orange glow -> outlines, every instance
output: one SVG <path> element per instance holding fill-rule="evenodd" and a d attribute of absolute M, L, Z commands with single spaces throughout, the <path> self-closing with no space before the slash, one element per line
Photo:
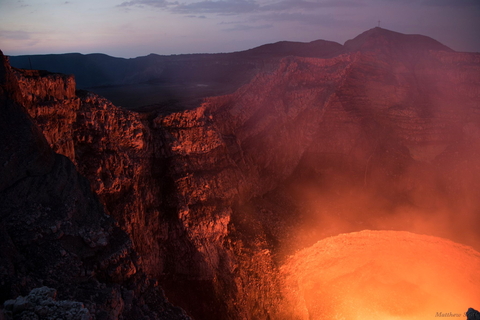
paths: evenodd
<path fill-rule="evenodd" d="M 387 319 L 420 320 L 444 318 L 465 319 L 465 313 L 469 307 L 480 308 L 480 253 L 471 248 L 440 238 L 401 231 L 373 231 L 367 230 L 328 238 L 295 254 L 282 268 L 284 279 L 285 310 L 286 318 L 301 319 L 389 320 Z"/>

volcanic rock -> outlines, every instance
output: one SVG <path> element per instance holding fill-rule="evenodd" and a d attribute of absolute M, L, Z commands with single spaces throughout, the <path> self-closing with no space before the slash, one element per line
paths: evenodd
<path fill-rule="evenodd" d="M 343 54 L 334 54 L 325 58 L 291 57 L 270 60 L 250 81 L 232 94 L 208 98 L 191 110 L 167 112 L 134 113 L 117 107 L 97 95 L 83 91 L 71 92 L 71 77 L 15 70 L 21 89 L 5 89 L 14 101 L 21 101 L 46 138 L 26 139 L 27 135 L 17 135 L 22 147 L 17 150 L 35 155 L 35 161 L 27 161 L 25 156 L 17 156 L 5 174 L 5 187 L 26 176 L 28 172 L 59 175 L 68 170 L 60 185 L 67 186 L 82 178 L 70 178 L 75 164 L 99 199 L 99 203 L 86 190 L 88 183 L 82 181 L 82 195 L 77 202 L 62 199 L 67 204 L 94 208 L 88 219 L 78 212 L 71 215 L 84 224 L 93 223 L 96 227 L 64 229 L 64 223 L 70 216 L 53 204 L 41 204 L 60 216 L 60 224 L 46 219 L 44 229 L 72 247 L 58 246 L 59 259 L 68 259 L 70 250 L 81 250 L 75 255 L 95 266 L 96 279 L 121 285 L 144 271 L 143 279 L 158 278 L 169 300 L 181 306 L 196 319 L 274 319 L 282 302 L 278 269 L 288 255 L 329 235 L 366 229 L 400 229 L 426 233 L 449 238 L 474 246 L 480 243 L 475 228 L 480 222 L 475 210 L 480 204 L 475 190 L 479 190 L 480 172 L 477 159 L 480 154 L 480 55 L 470 53 L 456 53 L 428 37 L 403 35 L 375 28 L 345 44 Z M 55 179 L 50 185 L 34 196 L 47 198 L 49 189 L 59 184 Z M 88 277 L 91 270 L 81 265 L 77 269 L 82 277 Z M 31 219 L 31 226 L 55 213 Z M 113 295 L 129 296 L 126 292 L 112 290 Z M 37 127 L 30 124 L 24 130 L 35 131 Z M 51 148 L 71 159 L 53 154 Z M 5 140 L 1 148 L 13 148 Z M 32 230 L 26 230 L 28 237 L 35 238 Z M 134 251 L 138 253 L 139 260 L 131 258 Z M 19 111 L 18 118 L 28 117 Z M 434 226 L 425 223 L 434 220 Z"/>
<path fill-rule="evenodd" d="M 75 100 L 64 81 L 71 78 L 55 75 L 49 75 L 51 82 L 44 80 L 42 84 L 24 82 L 21 86 L 33 88 L 33 94 L 29 95 L 19 85 L 4 56 L 0 54 L 0 136 L 0 160 L 2 164 L 0 179 L 0 300 L 3 301 L 25 295 L 33 289 L 45 285 L 56 289 L 61 300 L 81 301 L 90 314 L 98 319 L 110 319 L 147 317 L 158 319 L 167 316 L 180 319 L 188 318 L 182 311 L 168 303 L 154 280 L 147 278 L 138 265 L 138 259 L 127 234 L 120 229 L 112 217 L 107 216 L 96 195 L 92 192 L 88 181 L 78 173 L 74 165 L 67 157 L 53 152 L 44 136 L 26 112 L 25 107 L 39 106 L 51 114 L 49 107 L 69 106 L 68 99 Z M 21 315 L 34 307 L 27 298 L 19 297 L 13 302 L 12 313 Z M 53 134 L 64 133 L 71 129 L 63 130 L 60 123 L 45 128 L 58 128 L 44 131 Z M 59 148 L 69 155 L 73 155 L 72 148 Z M 43 289 L 31 292 L 35 297 Z M 45 109 L 37 99 L 43 99 Z M 59 110 L 67 115 L 69 110 Z M 127 292 L 130 297 L 127 304 Z"/>
<path fill-rule="evenodd" d="M 476 320 L 480 319 L 480 312 L 472 308 L 469 308 L 466 314 L 467 316 L 467 320 Z"/>
<path fill-rule="evenodd" d="M 14 300 L 8 300 L 4 302 L 4 309 L 7 319 L 57 319 L 88 320 L 92 319 L 88 309 L 86 309 L 82 303 L 68 300 L 56 301 L 57 290 L 45 287 L 33 289 L 26 297 L 19 296 Z"/>

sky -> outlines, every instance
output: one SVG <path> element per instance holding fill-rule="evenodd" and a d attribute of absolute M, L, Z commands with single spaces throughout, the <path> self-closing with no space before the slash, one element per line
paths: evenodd
<path fill-rule="evenodd" d="M 264 44 L 285 40 L 306 42 L 321 39 L 342 43 L 379 24 L 384 28 L 402 33 L 427 35 L 458 51 L 480 52 L 480 0 L 80 0 L 0 0 L 0 50 L 9 55 L 79 52 L 84 53 L 104 53 L 112 56 L 129 58 L 147 55 L 151 53 L 166 54 L 230 52 L 244 50 Z"/>

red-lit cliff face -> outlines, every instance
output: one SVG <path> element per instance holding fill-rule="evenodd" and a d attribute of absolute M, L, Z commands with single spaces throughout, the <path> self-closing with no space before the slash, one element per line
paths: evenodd
<path fill-rule="evenodd" d="M 440 236 L 478 247 L 479 239 L 475 230 L 479 224 L 477 191 L 479 186 L 478 148 L 480 67 L 478 54 L 454 53 L 436 42 L 420 37 L 403 37 L 397 34 L 391 39 L 388 31 L 376 30 L 365 36 L 369 43 L 376 43 L 371 38 L 382 37 L 391 42 L 404 41 L 400 44 L 375 51 L 364 49 L 330 59 L 286 58 L 277 68 L 259 75 L 248 85 L 229 96 L 208 99 L 198 110 L 158 117 L 157 121 L 172 135 L 174 182 L 177 192 L 179 213 L 188 235 L 196 241 L 215 233 L 207 228 L 203 237 L 199 217 L 213 221 L 230 216 L 227 236 L 241 268 L 235 269 L 239 277 L 249 278 L 241 269 L 262 273 L 253 266 L 281 260 L 283 254 L 313 243 L 329 235 L 366 229 L 389 229 L 406 230 Z M 268 289 L 268 283 L 257 282 L 255 290 L 245 283 L 239 292 L 260 292 Z M 277 297 L 273 295 L 263 298 L 265 309 Z M 253 300 L 244 299 L 251 311 L 263 308 L 250 304 Z M 224 208 L 232 208 L 231 214 L 226 216 Z M 392 53 L 398 46 L 403 49 Z M 270 284 L 276 279 L 267 278 Z M 251 250 L 260 254 L 252 255 Z"/>
<path fill-rule="evenodd" d="M 172 113 L 140 115 L 117 108 L 98 96 L 80 92 L 73 96 L 68 76 L 58 83 L 55 77 L 38 75 L 28 81 L 29 73 L 17 73 L 24 97 L 30 97 L 28 109 L 54 149 L 70 157 L 87 178 L 108 212 L 130 236 L 145 271 L 160 279 L 168 297 L 199 319 L 274 319 L 282 298 L 276 270 L 286 255 L 330 235 L 366 229 L 399 229 L 446 237 L 469 245 L 479 245 L 478 235 L 474 231 L 479 224 L 477 194 L 480 172 L 478 163 L 480 122 L 479 115 L 480 59 L 478 54 L 455 53 L 429 38 L 396 34 L 375 28 L 346 44 L 344 54 L 328 59 L 290 57 L 256 76 L 250 83 L 231 95 L 206 99 L 197 109 Z M 38 82 L 53 93 L 34 93 L 39 86 Z"/>
<path fill-rule="evenodd" d="M 179 127 L 175 119 L 165 118 L 162 125 L 158 125 L 159 119 L 152 120 L 150 116 L 143 116 L 115 107 L 108 101 L 96 95 L 82 91 L 72 94 L 74 86 L 71 77 L 38 72 L 15 70 L 27 109 L 53 148 L 72 159 L 81 173 L 89 178 L 92 189 L 99 197 L 107 212 L 117 220 L 133 241 L 135 251 L 139 253 L 141 266 L 149 274 L 164 280 L 166 286 L 173 279 L 173 298 L 177 294 L 196 310 L 206 316 L 218 308 L 218 317 L 227 312 L 236 313 L 233 302 L 227 306 L 233 310 L 228 311 L 218 290 L 225 290 L 225 296 L 231 295 L 231 302 L 237 298 L 233 291 L 221 284 L 220 289 L 214 288 L 214 279 L 224 275 L 229 287 L 235 286 L 231 271 L 234 267 L 232 250 L 222 247 L 231 211 L 225 205 L 225 214 L 218 219 L 213 206 L 199 213 L 197 219 L 184 224 L 180 217 L 182 195 L 196 192 L 194 186 L 183 186 L 180 190 L 175 184 L 183 166 L 175 157 L 177 147 L 173 136 L 166 131 L 169 121 L 175 126 Z M 195 122 L 195 112 L 180 116 L 184 123 Z M 204 148 L 214 143 L 206 140 Z M 194 142 L 194 136 L 185 136 Z M 39 86 L 48 89 L 38 90 Z"/>
<path fill-rule="evenodd" d="M 470 245 L 479 246 L 479 239 L 472 230 L 480 223 L 478 216 L 478 178 L 480 174 L 478 165 L 479 141 L 478 129 L 480 124 L 478 99 L 480 79 L 479 54 L 454 53 L 435 51 L 418 58 L 414 64 L 397 59 L 386 59 L 370 53 L 357 54 L 357 59 L 347 71 L 345 80 L 325 106 L 325 112 L 321 127 L 315 135 L 318 142 L 309 146 L 287 190 L 295 194 L 293 203 L 304 203 L 299 208 L 308 218 L 309 229 L 317 235 L 310 240 L 315 241 L 315 237 L 365 229 L 388 229 L 407 230 L 447 237 Z"/>
<path fill-rule="evenodd" d="M 79 174 L 73 163 L 68 158 L 53 151 L 49 144 L 71 156 L 77 151 L 70 142 L 74 128 L 67 120 L 75 118 L 74 114 L 81 104 L 74 94 L 74 83 L 72 78 L 48 73 L 25 72 L 26 78 L 20 78 L 20 83 L 0 51 L 0 160 L 1 164 L 0 176 L 0 299 L 3 305 L 5 300 L 27 295 L 32 288 L 47 286 L 54 289 L 43 288 L 39 290 L 49 295 L 42 305 L 39 301 L 20 298 L 5 304 L 5 313 L 0 309 L 1 318 L 43 319 L 55 316 L 67 319 L 111 319 L 138 318 L 162 319 L 166 318 L 189 319 L 183 311 L 170 304 L 156 282 L 145 274 L 129 237 L 105 211 L 85 178 Z M 34 114 L 48 137 L 48 141 L 26 112 L 25 106 Z M 60 300 L 72 300 L 57 304 L 52 300 L 57 293 Z M 75 314 L 77 309 L 82 309 L 80 314 Z"/>
<path fill-rule="evenodd" d="M 155 179 L 155 174 L 162 171 L 162 160 L 159 155 L 158 162 L 154 161 L 156 153 L 161 153 L 156 144 L 151 141 L 147 120 L 137 114 L 126 111 L 113 105 L 106 99 L 84 91 L 75 92 L 75 83 L 72 76 L 17 70 L 16 73 L 27 110 L 40 128 L 53 149 L 66 156 L 77 165 L 78 170 L 89 179 L 92 190 L 98 195 L 108 214 L 114 217 L 133 240 L 136 251 L 141 253 L 142 263 L 151 275 L 162 273 L 163 239 L 167 238 L 168 227 L 161 220 L 166 218 L 160 216 L 159 209 L 163 196 L 159 190 L 162 185 L 162 178 Z M 156 253 L 150 255 L 142 254 L 146 251 Z"/>

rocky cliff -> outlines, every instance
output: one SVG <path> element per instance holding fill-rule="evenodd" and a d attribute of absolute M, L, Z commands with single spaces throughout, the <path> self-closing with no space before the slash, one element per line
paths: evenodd
<path fill-rule="evenodd" d="M 126 111 L 91 93 L 75 90 L 71 77 L 20 70 L 14 71 L 21 90 L 14 91 L 45 136 L 50 147 L 68 157 L 85 177 L 108 215 L 114 218 L 132 241 L 132 248 L 139 256 L 136 266 L 159 280 L 169 299 L 182 307 L 196 319 L 274 319 L 281 301 L 277 269 L 286 256 L 329 235 L 366 229 L 390 229 L 405 230 L 445 237 L 474 246 L 480 243 L 474 228 L 479 225 L 478 210 L 480 119 L 480 55 L 454 52 L 430 38 L 404 35 L 375 27 L 346 44 L 341 54 L 327 58 L 289 57 L 268 65 L 246 85 L 229 95 L 209 98 L 195 109 L 170 113 L 153 112 L 142 114 Z M 91 236 L 89 244 L 104 238 Z"/>
<path fill-rule="evenodd" d="M 55 288 L 62 299 L 78 301 L 83 319 L 123 319 L 140 318 L 159 319 L 164 318 L 189 319 L 182 310 L 174 307 L 167 301 L 155 280 L 147 277 L 140 264 L 129 237 L 110 216 L 106 215 L 96 195 L 92 192 L 88 181 L 78 173 L 72 161 L 63 155 L 54 152 L 51 147 L 73 158 L 75 151 L 71 142 L 73 128 L 68 121 L 80 106 L 80 100 L 74 96 L 74 82 L 71 77 L 27 72 L 21 77 L 15 76 L 4 56 L 0 55 L 0 114 L 1 130 L 0 161 L 2 165 L 0 175 L 0 256 L 0 289 L 2 302 L 8 299 L 27 294 L 31 289 L 45 285 Z M 21 300 L 5 310 L 5 317 L 18 319 L 21 313 L 31 307 L 30 302 Z M 22 315 L 22 319 L 45 319 L 53 314 L 41 308 L 30 311 L 34 314 Z M 43 134 L 28 115 L 25 108 L 33 112 L 45 133 Z"/>

